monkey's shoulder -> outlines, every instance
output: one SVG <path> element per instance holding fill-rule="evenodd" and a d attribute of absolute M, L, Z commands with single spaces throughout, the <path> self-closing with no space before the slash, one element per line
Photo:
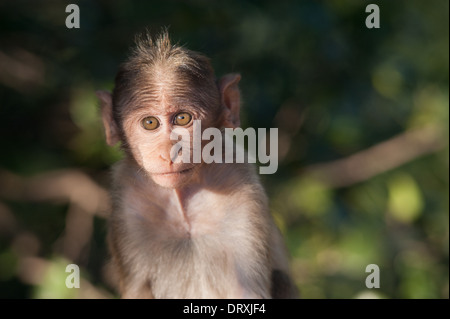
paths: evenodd
<path fill-rule="evenodd" d="M 252 188 L 256 190 L 264 192 L 258 174 L 256 173 L 256 169 L 254 165 L 247 163 L 214 163 L 206 166 L 203 171 L 203 184 L 210 189 L 218 189 L 222 192 L 233 193 L 234 191 L 246 188 Z"/>

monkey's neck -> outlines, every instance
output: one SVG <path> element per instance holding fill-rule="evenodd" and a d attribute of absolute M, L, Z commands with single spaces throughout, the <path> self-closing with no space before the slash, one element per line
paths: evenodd
<path fill-rule="evenodd" d="M 188 231 L 190 234 L 191 230 L 191 224 L 189 218 L 187 214 L 187 202 L 188 198 L 193 194 L 192 189 L 189 187 L 182 187 L 184 188 L 175 189 L 173 190 L 178 206 L 179 211 L 181 216 L 180 216 L 185 223 Z"/>

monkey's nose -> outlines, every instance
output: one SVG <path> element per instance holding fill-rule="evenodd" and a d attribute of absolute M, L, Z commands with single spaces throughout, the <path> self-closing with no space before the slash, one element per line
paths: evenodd
<path fill-rule="evenodd" d="M 160 156 L 160 158 L 166 162 L 173 163 L 173 159 L 171 158 L 170 153 L 161 153 Z"/>
<path fill-rule="evenodd" d="M 173 151 L 167 152 L 165 152 L 160 154 L 160 158 L 164 160 L 165 162 L 174 163 L 175 163 L 177 159 L 181 156 L 181 150 L 178 151 L 178 152 L 171 150 Z"/>

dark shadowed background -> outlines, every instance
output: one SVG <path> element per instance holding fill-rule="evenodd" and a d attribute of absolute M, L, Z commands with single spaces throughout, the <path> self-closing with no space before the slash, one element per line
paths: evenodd
<path fill-rule="evenodd" d="M 115 72 L 124 59 L 136 33 L 147 27 L 156 32 L 168 25 L 173 40 L 210 56 L 218 76 L 231 72 L 241 72 L 243 127 L 279 128 L 279 168 L 276 174 L 261 176 L 271 199 L 272 212 L 286 239 L 292 259 L 292 272 L 304 298 L 449 298 L 449 173 L 448 129 L 449 125 L 449 1 L 374 1 L 380 8 L 380 29 L 369 29 L 365 26 L 367 1 L 354 0 L 340 1 L 104 1 L 0 1 L 0 298 L 108 298 L 118 296 L 111 290 L 105 242 L 105 218 L 108 213 L 108 167 L 121 157 L 118 149 L 110 149 L 105 144 L 94 91 L 98 89 L 112 89 Z M 66 266 L 72 263 L 80 265 L 82 282 L 80 290 L 65 288 Z M 80 5 L 81 29 L 66 29 L 66 6 L 72 2 Z M 366 289 L 366 267 L 371 263 L 380 267 L 380 289 Z"/>

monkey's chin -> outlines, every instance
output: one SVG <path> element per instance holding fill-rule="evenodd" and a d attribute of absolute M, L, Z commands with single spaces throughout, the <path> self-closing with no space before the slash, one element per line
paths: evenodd
<path fill-rule="evenodd" d="M 159 185 L 166 188 L 174 188 L 174 189 L 182 187 L 186 185 L 192 179 L 194 169 L 193 168 L 182 171 L 172 173 L 168 173 L 150 174 L 154 182 Z"/>

